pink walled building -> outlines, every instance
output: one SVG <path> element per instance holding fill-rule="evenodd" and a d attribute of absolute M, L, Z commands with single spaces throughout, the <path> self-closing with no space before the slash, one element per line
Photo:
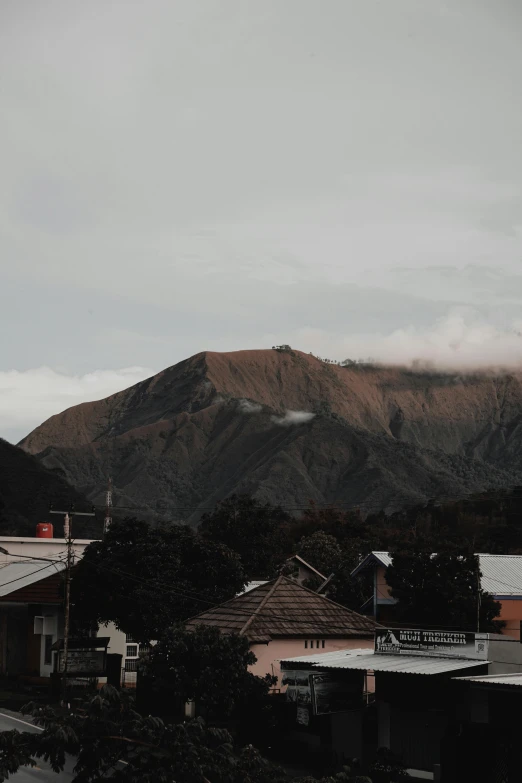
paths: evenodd
<path fill-rule="evenodd" d="M 236 633 L 246 636 L 257 659 L 251 670 L 256 675 L 272 674 L 278 678 L 276 689 L 280 687 L 280 660 L 297 655 L 313 654 L 365 647 L 373 648 L 375 621 L 344 607 L 284 576 L 265 583 L 225 603 L 204 612 L 188 621 L 187 626 L 208 625 L 219 628 L 223 633 Z"/>

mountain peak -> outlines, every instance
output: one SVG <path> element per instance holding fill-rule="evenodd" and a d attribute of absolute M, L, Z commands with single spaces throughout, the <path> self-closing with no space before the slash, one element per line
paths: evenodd
<path fill-rule="evenodd" d="M 305 505 L 309 502 L 361 504 L 368 509 L 395 508 L 439 494 L 462 494 L 496 485 L 522 482 L 522 427 L 522 387 L 520 375 L 496 377 L 485 373 L 458 377 L 439 372 L 417 372 L 400 368 L 328 363 L 308 354 L 287 348 L 198 354 L 104 400 L 78 405 L 50 419 L 21 441 L 22 448 L 38 457 L 45 467 L 60 469 L 73 485 L 97 503 L 102 499 L 107 475 L 112 475 L 120 502 L 157 515 L 159 507 L 168 508 L 171 517 L 196 519 L 202 510 L 233 492 L 244 492 L 287 505 Z"/>

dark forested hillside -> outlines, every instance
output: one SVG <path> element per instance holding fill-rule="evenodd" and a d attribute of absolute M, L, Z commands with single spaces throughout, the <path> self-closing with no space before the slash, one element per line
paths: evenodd
<path fill-rule="evenodd" d="M 35 458 L 27 454 L 23 450 L 0 439 L 0 533 L 4 535 L 34 535 L 36 524 L 42 521 L 51 521 L 55 525 L 56 537 L 63 537 L 62 520 L 58 517 L 50 517 L 48 512 L 51 501 L 58 508 L 74 503 L 76 510 L 90 510 L 90 504 L 78 491 L 71 487 L 59 473 L 48 470 Z M 99 537 L 101 529 L 101 520 L 78 517 L 75 527 L 75 535 L 80 538 Z"/>

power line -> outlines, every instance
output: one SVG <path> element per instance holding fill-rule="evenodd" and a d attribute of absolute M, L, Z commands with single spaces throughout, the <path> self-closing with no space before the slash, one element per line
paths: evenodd
<path fill-rule="evenodd" d="M 84 562 L 101 571 L 106 571 L 141 582 L 163 594 L 165 585 L 169 591 L 181 596 L 209 605 L 209 609 L 223 607 L 235 599 L 233 598 L 219 604 L 205 598 L 196 598 L 194 594 L 178 590 L 156 580 L 148 580 L 130 575 L 124 572 L 115 571 L 95 564 L 85 560 Z M 323 622 L 314 620 L 294 619 L 285 616 L 270 612 L 270 619 L 280 620 L 291 625 L 310 625 L 319 632 L 323 630 Z M 348 630 L 362 632 L 372 630 L 358 625 L 338 625 L 324 622 L 324 630 L 331 629 L 341 632 Z M 443 626 L 424 623 L 417 623 L 413 621 L 409 621 L 404 627 L 416 626 L 420 628 L 437 628 L 441 630 L 448 628 L 459 628 L 465 630 L 462 626 L 454 626 L 447 624 Z M 41 568 L 5 583 L 1 585 L 3 587 L 47 569 L 49 565 Z M 227 613 L 240 614 L 243 619 L 246 611 L 238 607 L 226 607 Z M 128 595 L 115 590 L 122 598 L 128 598 Z M 63 564 L 64 560 L 48 561 L 52 563 Z M 357 615 L 358 613 L 346 607 L 341 607 Z M 510 638 L 495 641 L 513 641 Z M 187 618 L 193 620 L 197 619 L 197 615 L 192 618 Z M 164 608 L 165 614 L 168 609 Z"/>
<path fill-rule="evenodd" d="M 177 590 L 170 585 L 154 580 L 148 580 L 131 575 L 98 566 L 94 563 L 88 563 L 94 567 L 103 570 L 141 582 L 163 594 L 166 590 L 198 602 L 208 604 L 209 610 L 222 608 L 229 614 L 237 614 L 244 618 L 246 610 L 248 613 L 248 607 L 244 608 L 226 606 L 241 595 L 218 604 L 203 597 L 198 598 L 192 593 Z M 270 611 L 270 619 L 281 620 L 287 624 L 302 625 L 310 625 L 318 630 L 323 630 L 323 622 L 315 620 L 293 619 Z M 461 625 L 455 626 L 448 624 L 436 624 L 419 623 L 410 620 L 404 627 L 417 626 L 421 628 L 432 628 L 442 630 L 446 628 L 454 628 L 463 631 L 468 630 Z M 338 631 L 352 630 L 362 632 L 371 630 L 360 626 L 340 625 L 324 622 L 324 630 L 331 629 Z M 348 611 L 366 619 L 366 617 L 347 607 L 337 604 Z M 197 620 L 198 615 L 186 620 Z M 509 638 L 496 641 L 513 641 Z M 473 628 L 470 626 L 469 632 L 474 632 Z"/>
<path fill-rule="evenodd" d="M 514 490 L 484 490 L 490 494 L 483 496 L 471 494 L 463 497 L 440 496 L 424 500 L 412 501 L 405 505 L 394 514 L 413 509 L 426 510 L 439 507 L 443 505 L 478 504 L 496 500 L 522 500 L 522 494 L 508 494 Z M 274 505 L 274 509 L 278 508 L 299 511 L 328 510 L 340 510 L 375 509 L 376 501 L 366 500 L 359 502 L 340 502 L 336 501 L 321 503 L 311 500 L 300 503 L 290 504 L 279 503 Z M 149 505 L 113 505 L 114 511 L 137 511 L 162 512 L 171 511 L 175 512 L 204 511 L 219 510 L 220 502 L 211 506 L 203 505 L 168 505 L 156 507 Z M 388 504 L 411 496 L 404 493 L 396 493 L 386 500 Z M 106 507 L 95 503 L 95 508 L 102 509 Z M 229 499 L 225 498 L 221 503 Z M 261 505 L 260 510 L 264 510 Z"/>
<path fill-rule="evenodd" d="M 50 568 L 47 564 L 41 568 L 29 573 L 23 574 L 23 575 L 9 581 L 0 584 L 0 588 L 7 586 L 21 580 L 39 573 Z M 64 564 L 64 561 L 55 561 L 58 563 Z M 58 570 L 56 573 L 60 573 Z"/>

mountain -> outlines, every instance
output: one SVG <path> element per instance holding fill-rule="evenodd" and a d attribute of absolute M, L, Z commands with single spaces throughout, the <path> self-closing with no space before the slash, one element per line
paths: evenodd
<path fill-rule="evenodd" d="M 43 466 L 60 474 L 93 502 L 102 503 L 108 474 L 113 477 L 116 505 L 142 515 L 196 522 L 203 511 L 231 493 L 247 493 L 297 510 L 310 502 L 359 505 L 366 510 L 392 510 L 436 496 L 458 496 L 487 488 L 522 484 L 522 373 L 499 375 L 475 373 L 460 376 L 369 365 L 338 366 L 297 351 L 261 350 L 229 353 L 201 353 L 123 391 L 100 401 L 78 405 L 44 422 L 21 442 L 22 449 L 38 458 Z"/>
<path fill-rule="evenodd" d="M 58 516 L 49 516 L 49 506 L 52 502 L 56 509 L 69 509 L 71 504 L 79 511 L 90 511 L 92 504 L 79 492 L 71 487 L 59 472 L 48 470 L 34 457 L 26 453 L 21 449 L 0 439 L 0 534 L 5 535 L 21 535 L 34 536 L 37 522 L 49 521 L 54 524 L 57 538 L 63 536 L 63 519 Z M 74 523 L 75 535 L 81 538 L 99 537 L 102 524 L 101 520 L 79 517 Z"/>

